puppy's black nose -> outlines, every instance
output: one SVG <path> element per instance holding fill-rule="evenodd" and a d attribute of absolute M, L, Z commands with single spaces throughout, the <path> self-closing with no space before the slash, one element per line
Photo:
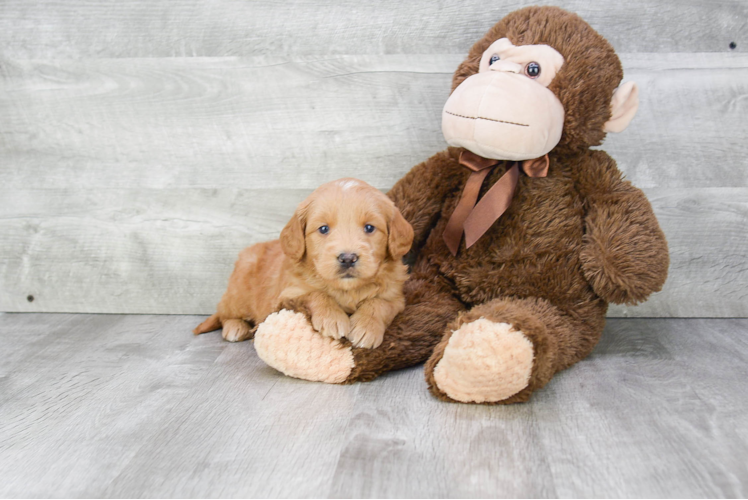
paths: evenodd
<path fill-rule="evenodd" d="M 337 258 L 340 263 L 340 266 L 347 269 L 353 267 L 359 258 L 357 254 L 353 253 L 340 253 Z"/>

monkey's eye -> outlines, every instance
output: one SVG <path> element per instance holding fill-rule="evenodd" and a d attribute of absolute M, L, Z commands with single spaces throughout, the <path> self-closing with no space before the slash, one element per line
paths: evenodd
<path fill-rule="evenodd" d="M 497 54 L 493 54 L 495 55 L 492 55 L 489 61 L 489 66 L 500 60 L 500 58 Z"/>
<path fill-rule="evenodd" d="M 527 76 L 533 79 L 537 78 L 540 74 L 541 70 L 540 65 L 536 62 L 531 62 L 525 67 L 525 72 Z"/>
<path fill-rule="evenodd" d="M 329 231 L 329 227 L 326 225 L 322 225 L 324 226 L 319 227 L 318 231 L 323 235 L 328 233 Z"/>
<path fill-rule="evenodd" d="M 372 225 L 370 224 L 366 224 L 364 227 L 365 232 L 368 233 L 372 233 L 374 232 L 376 228 Z"/>

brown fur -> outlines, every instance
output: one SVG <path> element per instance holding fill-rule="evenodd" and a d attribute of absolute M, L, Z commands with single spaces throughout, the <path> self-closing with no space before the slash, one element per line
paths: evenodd
<path fill-rule="evenodd" d="M 433 370 L 441 358 L 452 331 L 464 323 L 483 317 L 496 322 L 507 322 L 523 332 L 533 344 L 535 356 L 529 386 L 500 404 L 524 401 L 556 373 L 586 357 L 597 343 L 603 330 L 608 302 L 634 304 L 661 289 L 666 279 L 669 260 L 666 240 L 643 193 L 624 180 L 615 163 L 605 152 L 589 150 L 604 139 L 603 125 L 610 117 L 610 100 L 622 77 L 621 65 L 610 44 L 579 17 L 554 7 L 528 7 L 508 15 L 475 44 L 454 75 L 453 88 L 477 70 L 481 54 L 494 41 L 505 36 L 515 45 L 548 44 L 560 52 L 566 61 L 549 87 L 562 103 L 566 112 L 562 139 L 550 154 L 550 168 L 547 178 L 520 177 L 512 203 L 502 217 L 468 250 L 463 243 L 456 257 L 452 256 L 442 239 L 443 230 L 458 201 L 470 171 L 458 163 L 460 149 L 450 148 L 415 167 L 392 188 L 389 195 L 414 228 L 413 279 L 405 288 L 407 306 L 386 332 L 384 344 L 375 350 L 354 349 L 355 368 L 347 381 L 369 380 L 386 371 L 426 361 L 426 379 L 433 394 L 442 399 L 450 400 L 434 383 Z M 502 162 L 484 181 L 480 197 L 499 179 L 508 166 Z"/>
<path fill-rule="evenodd" d="M 214 314 L 194 330 L 197 335 L 224 326 L 224 338 L 237 341 L 252 338 L 253 328 L 272 313 L 284 307 L 308 314 L 315 329 L 332 338 L 347 338 L 357 345 L 372 347 L 380 345 L 386 327 L 405 306 L 402 288 L 408 273 L 401 259 L 411 246 L 413 231 L 392 202 L 382 193 L 361 181 L 344 179 L 323 185 L 299 205 L 293 217 L 282 231 L 280 239 L 251 246 L 241 252 L 229 281 L 229 285 Z M 343 253 L 355 253 L 359 258 L 351 269 L 342 268 L 337 256 Z M 363 230 L 367 223 L 376 228 L 369 234 Z M 329 232 L 323 235 L 318 229 L 322 226 L 329 226 Z"/>

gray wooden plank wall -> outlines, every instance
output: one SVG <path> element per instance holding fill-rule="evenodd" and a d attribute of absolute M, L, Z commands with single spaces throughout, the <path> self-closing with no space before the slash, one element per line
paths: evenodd
<path fill-rule="evenodd" d="M 5 0 L 0 9 L 0 311 L 33 311 L 210 314 L 223 289 L 238 251 L 248 244 L 275 237 L 303 196 L 324 181 L 354 175 L 386 190 L 412 166 L 445 147 L 440 128 L 440 111 L 447 96 L 451 74 L 472 43 L 507 12 L 536 2 L 442 2 L 278 1 L 264 2 L 163 0 L 107 2 Z M 613 43 L 623 62 L 626 78 L 640 84 L 642 102 L 638 116 L 626 132 L 609 136 L 604 146 L 631 180 L 648 194 L 671 244 L 672 266 L 666 289 L 638 308 L 611 307 L 611 316 L 735 317 L 748 315 L 748 3 L 741 0 L 594 2 L 577 0 L 552 2 L 579 13 Z"/>

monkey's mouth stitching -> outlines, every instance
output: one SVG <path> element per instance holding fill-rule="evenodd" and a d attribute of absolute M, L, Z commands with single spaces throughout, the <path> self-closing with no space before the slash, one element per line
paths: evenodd
<path fill-rule="evenodd" d="M 528 127 L 530 126 L 528 124 L 524 124 L 506 121 L 496 119 L 481 117 L 473 117 L 461 115 L 447 111 L 445 113 L 455 116 L 468 119 L 478 119 L 491 121 L 508 124 L 519 126 Z"/>

